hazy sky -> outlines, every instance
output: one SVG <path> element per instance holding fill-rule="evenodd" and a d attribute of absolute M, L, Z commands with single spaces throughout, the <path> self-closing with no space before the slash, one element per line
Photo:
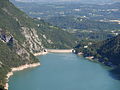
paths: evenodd
<path fill-rule="evenodd" d="M 39 2 L 37 1 L 42 2 L 60 2 L 69 1 L 78 2 L 79 1 L 83 3 L 107 3 L 111 2 L 109 3 L 116 1 L 120 1 L 120 0 L 15 0 L 18 1 L 29 2 L 33 1 L 31 2 Z"/>
<path fill-rule="evenodd" d="M 75 0 L 15 0 L 18 1 L 77 1 Z M 76 0 L 79 1 L 81 0 Z"/>

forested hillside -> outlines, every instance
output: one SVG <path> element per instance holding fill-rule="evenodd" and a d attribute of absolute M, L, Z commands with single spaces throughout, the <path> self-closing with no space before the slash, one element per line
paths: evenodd
<path fill-rule="evenodd" d="M 104 40 L 115 36 L 119 34 L 120 32 L 120 23 L 119 25 L 120 16 L 119 18 L 120 12 L 120 4 L 119 2 L 115 3 L 108 4 L 108 3 L 100 5 L 94 4 L 84 4 L 79 2 L 79 3 L 42 3 L 37 2 L 31 3 L 20 2 L 16 2 L 13 0 L 11 1 L 19 8 L 24 11 L 30 16 L 34 18 L 44 19 L 47 22 L 52 24 L 53 25 L 58 26 L 71 33 L 81 39 L 85 39 L 100 40 Z M 40 8 L 42 9 L 39 9 Z"/>
<path fill-rule="evenodd" d="M 11 68 L 21 66 L 21 65 L 37 63 L 39 62 L 37 58 L 32 55 L 35 53 L 40 52 L 44 50 L 46 48 L 59 48 L 57 49 L 64 48 L 71 48 L 76 44 L 78 39 L 69 33 L 62 30 L 62 29 L 53 26 L 48 23 L 45 23 L 43 20 L 33 19 L 28 16 L 23 12 L 16 8 L 13 4 L 8 1 L 10 0 L 0 0 L 0 88 L 3 88 L 6 82 L 7 82 L 6 78 L 6 74 L 11 71 Z"/>
<path fill-rule="evenodd" d="M 91 43 L 90 45 L 90 41 L 80 44 L 77 46 L 76 47 L 76 53 L 83 52 L 85 57 L 95 56 L 94 57 L 94 59 L 97 59 L 101 62 L 105 63 L 107 65 L 115 65 L 119 66 L 120 64 L 120 58 L 119 60 L 120 56 L 120 35 L 117 36 L 109 39 L 108 39 L 104 41 L 98 42 L 91 42 Z M 87 46 L 86 48 L 83 46 Z"/>
<path fill-rule="evenodd" d="M 100 42 L 86 41 L 81 41 L 80 44 L 75 47 L 76 53 L 76 54 L 80 55 L 84 55 L 83 56 L 90 59 L 94 61 L 100 62 L 108 66 L 114 67 L 113 68 L 112 72 L 111 70 L 111 75 L 117 79 L 120 79 L 120 35 L 117 36 L 106 40 Z"/>

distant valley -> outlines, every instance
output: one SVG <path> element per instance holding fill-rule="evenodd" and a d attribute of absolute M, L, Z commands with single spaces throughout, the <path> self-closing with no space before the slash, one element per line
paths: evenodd
<path fill-rule="evenodd" d="M 16 68 L 23 67 L 29 67 L 32 65 L 34 66 L 35 64 L 40 65 L 39 59 L 34 56 L 37 53 L 43 53 L 48 51 L 45 49 L 70 49 L 70 51 L 74 48 L 73 53 L 78 55 L 79 56 L 83 56 L 89 60 L 92 61 L 96 62 L 100 62 L 103 64 L 112 68 L 111 72 L 114 74 L 115 78 L 116 79 L 120 80 L 120 44 L 120 4 L 119 2 L 115 3 L 108 3 L 106 4 L 105 2 L 109 2 L 109 0 L 102 3 L 101 4 L 93 4 L 73 3 L 68 3 L 64 2 L 60 3 L 47 3 L 25 2 L 17 2 L 14 0 L 0 0 L 0 89 L 3 90 L 7 90 L 8 88 L 8 82 L 9 74 L 13 73 L 13 72 Z"/>
<path fill-rule="evenodd" d="M 120 13 L 120 3 L 106 4 L 101 5 L 91 4 L 72 3 L 51 3 L 26 3 L 14 2 L 16 6 L 20 8 L 20 9 L 24 11 L 29 15 L 34 18 L 43 19 L 47 22 L 55 26 L 61 27 L 62 28 L 66 31 L 67 31 L 80 38 L 80 39 L 84 39 L 101 40 L 105 40 L 105 39 L 113 37 L 119 34 L 120 32 L 120 25 L 119 23 L 120 17 L 119 18 Z"/>
<path fill-rule="evenodd" d="M 6 89 L 4 90 L 8 89 L 8 79 L 11 74 L 12 76 L 12 71 L 13 71 L 17 70 L 18 67 L 18 72 L 21 65 L 22 69 L 24 67 L 30 67 L 32 66 L 31 63 L 34 66 L 39 65 L 41 65 L 40 64 L 39 60 L 33 55 L 36 53 L 45 52 L 43 51 L 47 48 L 62 49 L 66 48 L 64 49 L 72 48 L 77 44 L 78 38 L 67 32 L 58 27 L 56 27 L 47 23 L 43 20 L 34 19 L 30 17 L 23 12 L 21 11 L 17 8 L 8 0 L 0 0 L 0 90 L 4 88 Z M 14 67 L 15 69 L 13 69 Z"/>

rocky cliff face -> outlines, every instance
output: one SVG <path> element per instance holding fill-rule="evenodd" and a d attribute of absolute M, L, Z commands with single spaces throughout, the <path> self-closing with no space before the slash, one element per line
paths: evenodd
<path fill-rule="evenodd" d="M 6 74 L 11 71 L 11 68 L 18 67 L 24 65 L 32 64 L 34 63 L 38 63 L 39 61 L 33 54 L 35 53 L 44 51 L 44 48 L 72 48 L 76 43 L 77 39 L 69 33 L 64 31 L 61 29 L 57 27 L 51 26 L 50 24 L 46 23 L 42 20 L 33 19 L 28 16 L 23 12 L 16 8 L 13 4 L 8 1 L 10 0 L 0 0 L 0 88 L 3 88 L 3 84 L 4 86 L 7 80 L 4 78 L 6 78 Z"/>
<path fill-rule="evenodd" d="M 30 27 L 22 25 L 25 23 L 23 23 L 21 24 L 20 18 L 23 19 L 23 18 L 25 19 L 29 16 L 27 16 L 22 13 L 18 13 L 22 15 L 22 16 L 17 15 L 16 13 L 20 12 L 7 0 L 0 0 L 0 89 L 2 89 L 7 81 L 6 78 L 7 73 L 11 71 L 11 68 L 29 64 L 37 63 L 40 61 L 35 57 L 34 57 L 32 53 L 39 52 L 43 50 L 43 47 L 41 41 L 38 37 L 37 32 L 34 28 L 30 28 Z"/>
<path fill-rule="evenodd" d="M 2 10 L 10 16 L 18 23 L 19 27 L 19 34 L 23 35 L 21 36 L 25 38 L 24 41 L 23 43 L 22 41 L 22 46 L 26 48 L 32 53 L 41 52 L 44 48 L 42 44 L 42 40 L 40 40 L 36 30 L 33 28 L 27 27 L 22 24 L 21 23 L 18 18 L 12 15 L 6 8 L 2 8 Z M 10 36 L 6 36 L 6 39 L 9 39 L 10 37 Z M 11 34 L 11 36 L 14 36 L 14 35 Z M 7 31 L 9 31 L 8 29 Z M 14 38 L 15 40 L 15 37 Z M 7 43 L 7 40 L 6 41 Z"/>
<path fill-rule="evenodd" d="M 42 44 L 42 40 L 39 39 L 37 32 L 34 28 L 22 27 L 22 33 L 24 36 L 26 40 L 25 41 L 23 44 L 23 46 L 29 49 L 31 53 L 41 52 L 44 48 Z"/>
<path fill-rule="evenodd" d="M 5 32 L 4 30 L 0 29 L 0 40 L 9 47 L 10 50 L 18 55 L 21 59 L 22 60 L 26 62 L 28 61 L 28 63 L 32 62 L 30 61 L 31 59 L 31 55 L 32 55 L 29 50 L 28 50 L 26 49 L 27 45 L 26 46 L 19 43 L 18 40 L 16 40 L 12 34 L 9 33 L 11 32 Z M 29 44 L 33 45 L 34 43 L 37 44 L 34 42 L 32 42 Z M 30 49 L 33 48 L 28 46 L 29 49 Z M 33 50 L 30 51 L 33 52 Z M 39 50 L 41 50 L 40 48 Z M 27 40 L 26 41 L 27 43 Z"/>
<path fill-rule="evenodd" d="M 0 28 L 0 74 L 1 72 L 0 79 L 0 88 L 3 88 L 4 84 L 5 86 L 5 88 L 7 84 L 5 84 L 8 81 L 4 78 L 6 78 L 6 74 L 11 71 L 10 69 L 14 67 L 14 68 L 17 67 L 24 65 L 28 65 L 31 64 L 40 62 L 31 54 L 37 51 L 38 50 L 39 52 L 43 49 L 41 48 L 42 46 L 35 32 L 33 31 L 32 33 L 32 31 L 25 34 L 24 32 L 23 36 L 24 34 L 26 38 L 25 42 L 22 43 L 24 44 L 20 44 L 20 42 L 16 39 L 15 38 L 11 33 L 6 30 L 5 32 L 5 30 Z M 25 30 L 24 27 L 23 30 Z M 32 39 L 33 38 L 35 39 Z"/>
<path fill-rule="evenodd" d="M 37 34 L 37 32 L 33 27 L 32 29 L 32 24 L 35 24 L 33 23 L 32 23 L 32 19 L 31 19 L 26 15 L 18 9 L 13 6 L 15 5 L 13 5 L 7 0 L 1 0 L 0 3 L 1 3 L 0 6 L 1 13 L 0 17 L 1 21 L 0 23 L 0 27 L 2 31 L 2 32 L 7 31 L 7 33 L 11 33 L 9 35 L 13 36 L 14 39 L 25 48 L 31 52 L 32 53 L 37 52 L 41 52 L 39 51 L 43 50 L 43 46 L 42 43 Z M 10 37 L 11 36 L 6 36 L 6 39 L 9 39 Z M 4 34 L 3 37 L 1 38 L 4 38 Z M 7 43 L 7 40 L 6 41 Z"/>

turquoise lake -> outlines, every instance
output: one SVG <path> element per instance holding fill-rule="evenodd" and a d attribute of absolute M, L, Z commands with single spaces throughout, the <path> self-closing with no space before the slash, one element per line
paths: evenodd
<path fill-rule="evenodd" d="M 41 65 L 41 66 L 34 68 L 24 70 L 19 72 L 15 72 L 13 76 L 10 78 L 9 83 L 9 90 L 120 90 L 120 81 L 114 79 L 109 75 L 109 71 L 108 70 L 105 66 L 89 61 L 84 58 L 78 56 L 74 54 L 55 54 L 51 53 L 46 55 L 37 57 L 40 59 Z"/>

